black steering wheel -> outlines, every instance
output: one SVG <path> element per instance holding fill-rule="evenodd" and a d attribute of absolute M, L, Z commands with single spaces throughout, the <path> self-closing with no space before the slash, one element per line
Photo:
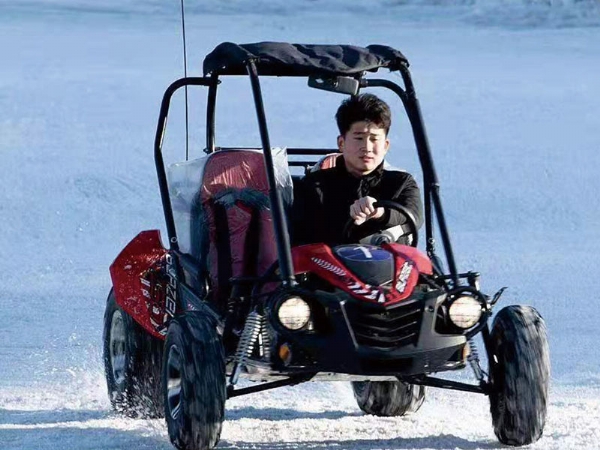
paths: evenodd
<path fill-rule="evenodd" d="M 406 222 L 402 226 L 406 226 L 410 229 L 405 233 L 402 235 L 413 234 L 413 239 L 410 245 L 413 247 L 417 247 L 418 243 L 418 229 L 415 218 L 412 212 L 410 211 L 404 206 L 396 202 L 387 200 L 382 200 L 374 203 L 374 208 L 380 208 L 378 207 L 393 209 L 403 214 L 406 218 Z M 354 219 L 350 218 L 344 227 L 343 234 L 344 239 L 349 239 L 352 233 L 354 233 L 356 228 L 357 228 L 363 225 L 355 225 Z"/>

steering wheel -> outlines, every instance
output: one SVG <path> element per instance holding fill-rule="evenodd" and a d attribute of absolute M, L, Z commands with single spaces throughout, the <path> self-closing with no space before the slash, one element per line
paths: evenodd
<path fill-rule="evenodd" d="M 402 226 L 406 225 L 409 229 L 409 231 L 401 235 L 413 234 L 413 239 L 410 245 L 413 247 L 417 247 L 418 243 L 418 229 L 415 218 L 412 212 L 402 205 L 394 201 L 382 200 L 374 203 L 374 208 L 380 208 L 378 207 L 393 209 L 403 214 L 406 218 L 406 222 Z M 344 227 L 342 236 L 347 240 L 355 230 L 355 229 L 361 226 L 354 223 L 354 219 L 350 218 Z"/>

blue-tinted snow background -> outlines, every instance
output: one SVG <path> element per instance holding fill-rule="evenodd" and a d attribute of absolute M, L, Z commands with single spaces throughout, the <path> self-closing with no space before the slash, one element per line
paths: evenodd
<path fill-rule="evenodd" d="M 549 327 L 554 388 L 595 389 L 600 382 L 598 266 L 600 262 L 600 191 L 597 176 L 600 158 L 600 3 L 592 1 L 437 1 L 383 0 L 359 3 L 339 0 L 186 1 L 189 74 L 200 75 L 203 56 L 221 41 L 250 42 L 267 40 L 311 43 L 387 44 L 401 49 L 409 58 L 441 184 L 441 191 L 460 269 L 481 271 L 483 288 L 489 293 L 508 285 L 502 304 L 527 303 L 538 307 Z M 108 267 L 123 246 L 142 229 L 165 228 L 152 155 L 155 127 L 162 94 L 168 83 L 183 75 L 179 1 L 0 1 L 0 250 L 0 409 L 60 409 L 59 396 L 72 409 L 108 411 L 100 357 L 103 309 L 110 284 Z M 299 81 L 265 80 L 263 87 L 273 146 L 334 146 L 336 134 L 333 117 L 341 96 L 309 90 Z M 257 145 L 259 141 L 248 79 L 224 81 L 217 105 L 218 145 Z M 390 162 L 418 174 L 418 164 L 400 102 L 380 91 L 395 111 Z M 172 163 L 184 158 L 183 95 L 174 100 L 165 152 Z M 193 91 L 191 97 L 192 156 L 200 156 L 203 145 L 204 92 Z M 76 439 L 65 448 L 117 448 L 140 437 L 134 432 L 123 442 L 118 436 L 97 447 Z M 22 448 L 21 434 L 14 430 L 5 435 L 14 448 Z M 41 433 L 35 435 L 41 448 L 55 441 Z M 567 448 L 556 434 L 547 448 Z M 459 448 L 462 441 L 443 441 Z M 75 411 L 73 418 L 85 422 Z"/>

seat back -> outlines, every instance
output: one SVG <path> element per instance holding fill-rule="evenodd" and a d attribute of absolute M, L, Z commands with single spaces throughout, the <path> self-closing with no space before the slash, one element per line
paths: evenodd
<path fill-rule="evenodd" d="M 269 188 L 263 153 L 257 150 L 222 150 L 203 158 L 199 187 L 190 205 L 190 217 L 188 231 L 189 235 L 188 248 L 181 250 L 188 252 L 200 262 L 203 271 L 208 275 L 213 293 L 218 302 L 226 301 L 230 292 L 230 278 L 260 276 L 277 260 L 277 250 L 272 221 L 269 197 Z M 273 149 L 277 184 L 281 192 L 285 204 L 292 204 L 292 184 L 284 149 Z"/>
<path fill-rule="evenodd" d="M 333 153 L 325 155 L 321 158 L 311 167 L 310 171 L 313 172 L 320 170 L 324 170 L 332 168 L 336 166 L 342 153 Z"/>

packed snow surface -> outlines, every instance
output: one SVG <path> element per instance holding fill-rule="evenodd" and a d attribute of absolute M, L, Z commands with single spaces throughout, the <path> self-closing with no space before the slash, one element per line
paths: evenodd
<path fill-rule="evenodd" d="M 537 307 L 548 323 L 553 373 L 548 421 L 543 438 L 532 449 L 600 448 L 600 358 L 597 329 L 599 296 L 596 282 L 600 251 L 600 195 L 597 174 L 600 161 L 600 33 L 597 1 L 404 1 L 382 0 L 353 5 L 341 0 L 208 1 L 188 3 L 189 74 L 200 75 L 202 57 L 221 41 L 250 42 L 269 40 L 312 43 L 387 44 L 401 49 L 409 58 L 441 184 L 441 191 L 460 270 L 481 271 L 483 289 L 491 294 L 504 285 L 509 287 L 500 304 L 526 303 Z M 178 6 L 156 1 L 27 0 L 16 2 L 0 1 L 0 152 L 3 170 L 0 179 L 0 246 L 3 250 L 0 271 L 0 449 L 169 449 L 164 422 L 126 420 L 110 412 L 101 360 L 103 310 L 110 283 L 108 267 L 123 246 L 142 229 L 165 228 L 151 153 L 161 96 L 168 83 L 183 75 Z M 377 418 L 360 414 L 347 383 L 313 383 L 230 400 L 220 448 L 255 449 L 500 449 L 492 431 L 488 402 L 483 396 L 430 389 L 426 403 L 417 414 L 404 418 Z M 265 80 L 263 87 L 274 146 L 334 146 L 336 133 L 333 118 L 340 96 L 309 91 L 298 81 Z M 217 114 L 217 143 L 226 146 L 259 144 L 248 79 L 224 81 Z M 418 174 L 418 163 L 399 101 L 378 91 L 395 109 L 390 162 Z M 169 162 L 184 159 L 183 95 L 174 100 L 165 150 Z M 201 155 L 204 92 L 191 92 L 192 156 Z"/>

